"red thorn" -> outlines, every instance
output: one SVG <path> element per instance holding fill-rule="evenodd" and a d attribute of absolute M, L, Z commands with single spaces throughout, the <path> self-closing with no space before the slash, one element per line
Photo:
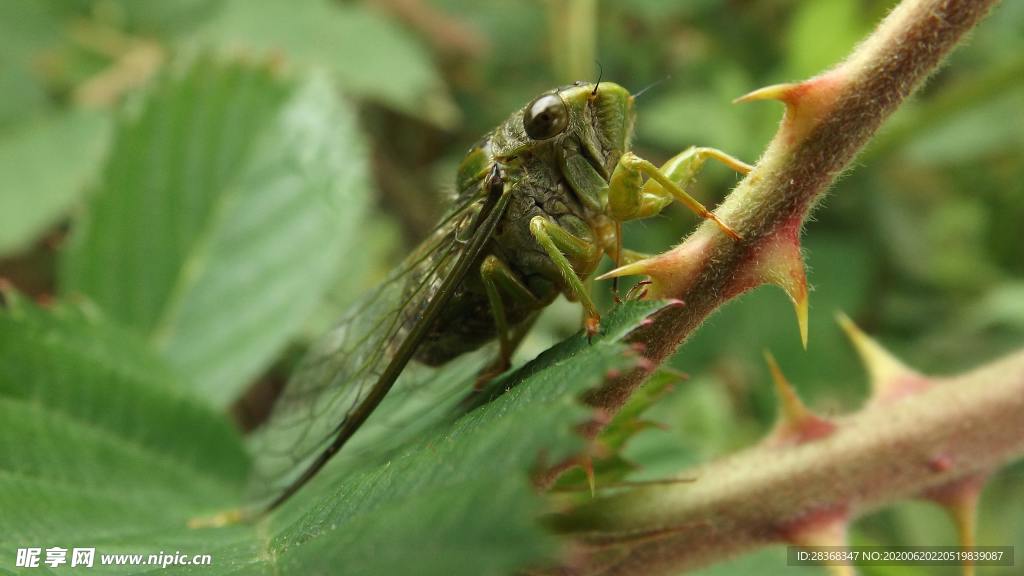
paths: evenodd
<path fill-rule="evenodd" d="M 645 357 L 642 357 L 637 360 L 636 367 L 640 370 L 644 372 L 651 372 L 656 368 L 656 364 L 650 359 Z"/>
<path fill-rule="evenodd" d="M 671 299 L 667 299 L 667 306 L 665 307 L 670 307 L 677 308 L 685 306 L 685 301 L 679 299 L 673 298 L 669 298 Z"/>
<path fill-rule="evenodd" d="M 645 352 L 647 348 L 646 343 L 637 341 L 639 342 L 634 342 L 630 343 L 629 347 L 635 352 L 641 354 Z"/>
<path fill-rule="evenodd" d="M 620 370 L 615 368 L 608 370 L 605 374 L 605 380 L 611 380 L 618 379 L 622 374 Z"/>
<path fill-rule="evenodd" d="M 953 464 L 952 458 L 948 454 L 944 454 L 933 457 L 927 462 L 930 469 L 936 472 L 945 472 L 952 468 Z"/>
<path fill-rule="evenodd" d="M 749 259 L 741 274 L 737 276 L 735 283 L 730 292 L 738 294 L 744 291 L 767 283 L 777 286 L 783 290 L 792 302 L 796 316 L 799 335 L 804 349 L 807 349 L 808 325 L 808 292 L 805 269 L 799 241 L 799 218 L 795 218 L 791 224 L 779 229 L 774 235 L 756 243 L 749 255 Z"/>
<path fill-rule="evenodd" d="M 843 504 L 835 506 L 812 511 L 796 519 L 786 522 L 777 528 L 780 535 L 784 540 L 799 545 L 811 545 L 840 546 L 845 544 L 845 530 L 849 517 L 849 510 L 848 505 Z"/>
<path fill-rule="evenodd" d="M 713 253 L 712 249 L 717 241 L 715 235 L 703 234 L 694 234 L 681 244 L 666 252 L 622 267 L 599 277 L 599 279 L 628 275 L 639 275 L 648 276 L 651 281 L 647 298 L 662 299 L 681 294 L 699 278 L 700 264 Z"/>
<path fill-rule="evenodd" d="M 797 443 L 800 444 L 820 439 L 831 435 L 836 429 L 836 425 L 832 422 L 823 418 L 815 417 L 805 422 L 798 431 L 796 438 Z"/>
<path fill-rule="evenodd" d="M 953 505 L 974 498 L 983 490 L 988 478 L 988 474 L 982 473 L 959 478 L 929 489 L 924 492 L 922 496 L 945 506 Z M 954 463 L 950 459 L 950 465 Z"/>
<path fill-rule="evenodd" d="M 820 117 L 835 105 L 836 95 L 845 83 L 846 77 L 839 68 L 796 84 L 782 84 L 761 88 L 738 98 L 733 102 L 744 102 L 773 99 L 781 101 L 787 106 L 781 129 L 787 143 L 791 145 L 805 136 L 819 121 Z"/>
<path fill-rule="evenodd" d="M 854 346 L 863 363 L 869 372 L 872 391 L 871 403 L 875 405 L 888 403 L 930 388 L 933 384 L 928 378 L 913 370 L 858 328 L 850 318 L 841 313 L 836 318 Z"/>
<path fill-rule="evenodd" d="M 942 506 L 950 516 L 956 526 L 961 546 L 972 547 L 976 544 L 977 520 L 977 510 L 981 494 L 988 477 L 986 473 L 980 473 L 956 480 L 938 487 L 930 489 L 922 495 L 927 498 Z M 973 574 L 973 568 L 969 564 L 964 574 Z"/>
<path fill-rule="evenodd" d="M 806 407 L 792 386 L 785 377 L 773 356 L 766 350 L 764 354 L 772 376 L 779 402 L 779 415 L 777 423 L 770 435 L 765 440 L 766 444 L 772 446 L 799 445 L 829 436 L 836 430 L 836 424 L 817 415 Z"/>

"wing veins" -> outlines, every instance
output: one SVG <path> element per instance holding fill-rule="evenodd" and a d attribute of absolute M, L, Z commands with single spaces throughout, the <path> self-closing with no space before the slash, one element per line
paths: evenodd
<path fill-rule="evenodd" d="M 264 509 L 269 512 L 286 500 L 308 482 L 353 435 L 379 404 L 391 388 L 440 313 L 492 235 L 509 202 L 510 195 L 502 189 L 499 194 L 488 194 L 484 205 L 477 217 L 473 234 L 466 248 L 458 257 L 453 267 L 427 305 L 419 320 L 402 342 L 394 356 L 384 369 L 365 398 L 359 399 L 338 425 L 334 439 L 307 468 Z M 455 210 L 454 215 L 463 212 L 469 205 L 468 201 L 465 206 Z M 360 369 L 375 366 L 377 362 L 366 362 Z M 430 250 L 423 250 L 424 254 L 418 258 L 418 262 L 429 255 Z M 365 382 L 361 382 L 357 397 L 361 397 Z M 429 280 L 434 274 L 425 274 L 424 278 Z M 445 262 L 447 255 L 437 261 Z M 442 222 L 451 222 L 450 217 Z M 445 238 L 455 238 L 453 234 Z M 393 337 L 393 332 L 387 338 Z"/>

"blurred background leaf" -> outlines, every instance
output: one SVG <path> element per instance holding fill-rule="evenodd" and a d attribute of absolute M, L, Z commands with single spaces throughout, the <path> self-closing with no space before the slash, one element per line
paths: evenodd
<path fill-rule="evenodd" d="M 9 192 L 0 196 L 0 256 L 23 250 L 68 212 L 76 202 L 87 181 L 94 173 L 106 146 L 109 129 L 105 116 L 89 111 L 71 111 L 39 117 L 36 121 L 20 122 L 16 129 L 0 134 L 0 174 L 8 178 L 1 185 Z M 58 168 L 53 165 L 58 157 L 60 164 Z"/>
<path fill-rule="evenodd" d="M 362 216 L 366 195 L 364 152 L 352 115 L 321 77 L 296 85 L 275 79 L 265 68 L 223 65 L 203 59 L 180 74 L 163 79 L 148 98 L 137 118 L 128 119 L 120 128 L 100 186 L 78 228 L 65 258 L 64 291 L 88 295 L 113 317 L 145 335 L 186 376 L 193 386 L 217 405 L 229 403 L 299 329 L 342 265 L 344 252 L 359 239 L 351 232 Z"/>
<path fill-rule="evenodd" d="M 300 0 L 289 2 L 265 2 L 256 4 L 242 0 L 226 0 L 221 11 L 198 32 L 195 40 L 204 45 L 212 45 L 231 52 L 249 54 L 268 53 L 305 66 L 319 64 L 329 68 L 346 91 L 359 96 L 378 100 L 411 115 L 420 117 L 444 127 L 451 127 L 457 119 L 457 114 L 428 53 L 402 29 L 379 14 L 358 5 L 341 4 L 327 0 Z"/>
<path fill-rule="evenodd" d="M 865 13 L 864 3 L 859 0 L 830 0 L 823 2 L 800 2 L 796 8 L 788 27 L 787 71 L 792 78 L 804 78 L 812 76 L 830 67 L 848 54 L 854 45 L 868 33 L 881 13 Z"/>

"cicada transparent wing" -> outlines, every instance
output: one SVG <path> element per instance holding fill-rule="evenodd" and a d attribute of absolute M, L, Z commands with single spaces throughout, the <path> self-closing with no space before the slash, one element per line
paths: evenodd
<path fill-rule="evenodd" d="M 412 357 L 433 320 L 475 262 L 507 205 L 508 195 L 504 194 L 496 171 L 482 187 L 478 194 L 468 195 L 400 267 L 382 285 L 350 308 L 334 329 L 316 343 L 296 371 L 278 400 L 269 421 L 254 434 L 252 446 L 256 461 L 256 497 L 273 497 L 272 507 L 284 500 L 311 478 L 355 432 L 387 394 Z M 405 390 L 407 400 L 414 400 L 414 390 Z"/>

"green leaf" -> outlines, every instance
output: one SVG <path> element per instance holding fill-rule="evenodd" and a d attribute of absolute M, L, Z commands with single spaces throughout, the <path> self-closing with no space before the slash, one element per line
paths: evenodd
<path fill-rule="evenodd" d="M 18 547 L 88 546 L 109 551 L 147 550 L 155 554 L 160 546 L 174 547 L 167 538 L 191 538 L 182 529 L 195 512 L 235 501 L 248 472 L 247 458 L 239 438 L 221 416 L 182 392 L 171 370 L 132 335 L 115 328 L 94 313 L 68 306 L 43 311 L 11 294 L 4 294 L 10 309 L 0 309 L 0 418 L 4 428 L 0 438 L 0 547 L 3 566 L 14 566 L 14 552 Z M 203 543 L 196 538 L 189 547 L 201 552 Z"/>
<path fill-rule="evenodd" d="M 0 256 L 23 249 L 70 209 L 86 186 L 87 179 L 96 172 L 101 156 L 107 146 L 109 123 L 105 115 L 89 111 L 72 111 L 28 121 L 0 136 L 0 173 L 8 179 L 2 185 L 6 192 L 0 196 Z"/>
<path fill-rule="evenodd" d="M 590 413 L 578 400 L 582 393 L 602 382 L 608 370 L 630 367 L 620 339 L 660 305 L 632 302 L 605 317 L 605 335 L 590 341 L 577 334 L 494 386 L 508 391 L 473 411 L 443 419 L 385 458 L 337 459 L 276 513 L 250 524 L 218 528 L 188 529 L 187 521 L 235 506 L 245 463 L 234 437 L 223 422 L 175 389 L 171 372 L 129 336 L 68 307 L 45 312 L 18 301 L 0 317 L 0 407 L 10 419 L 0 444 L 0 515 L 5 551 L 27 546 L 96 546 L 97 554 L 123 552 L 150 554 L 162 550 L 209 554 L 214 558 L 209 574 L 330 574 L 343 566 L 346 574 L 489 575 L 508 574 L 553 560 L 558 542 L 538 521 L 546 511 L 544 498 L 532 487 L 529 476 L 540 462 L 555 463 L 578 452 L 585 442 L 574 430 Z M 472 389 L 473 374 L 451 374 L 464 392 Z M 443 377 L 436 393 L 442 401 L 451 388 Z"/>
<path fill-rule="evenodd" d="M 366 206 L 366 158 L 353 115 L 321 76 L 296 85 L 277 79 L 265 69 L 200 61 L 182 74 L 165 78 L 153 91 L 137 117 L 121 125 L 99 188 L 63 262 L 63 290 L 87 294 L 111 316 L 145 335 L 188 379 L 190 384 L 216 405 L 224 406 L 298 332 L 344 262 L 345 253 L 357 240 L 352 233 Z"/>
<path fill-rule="evenodd" d="M 557 551 L 556 541 L 537 524 L 545 503 L 530 484 L 528 474 L 537 467 L 539 454 L 550 465 L 580 451 L 584 441 L 573 429 L 590 414 L 578 401 L 581 394 L 602 382 L 608 369 L 623 369 L 630 363 L 619 340 L 661 304 L 636 303 L 615 310 L 604 319 L 604 336 L 589 343 L 582 333 L 560 344 L 510 376 L 494 384 L 493 389 L 507 393 L 453 421 L 448 420 L 419 434 L 412 443 L 380 460 L 337 459 L 292 500 L 267 520 L 269 533 L 276 534 L 269 546 L 283 573 L 329 573 L 332 566 L 346 566 L 360 574 L 506 574 L 541 563 Z M 472 390 L 473 372 L 454 377 L 443 372 L 436 378 L 438 399 L 447 404 L 450 389 Z M 395 423 L 384 417 L 359 432 L 374 435 L 374 426 L 389 426 L 393 432 Z"/>
<path fill-rule="evenodd" d="M 344 89 L 354 95 L 376 100 L 407 113 L 433 122 L 443 127 L 449 127 L 456 121 L 458 112 L 447 93 L 439 73 L 424 48 L 393 22 L 361 6 L 321 0 L 306 0 L 254 3 L 241 0 L 228 0 L 220 13 L 195 36 L 199 44 L 233 52 L 272 54 L 302 66 L 319 65 L 331 70 Z"/>

